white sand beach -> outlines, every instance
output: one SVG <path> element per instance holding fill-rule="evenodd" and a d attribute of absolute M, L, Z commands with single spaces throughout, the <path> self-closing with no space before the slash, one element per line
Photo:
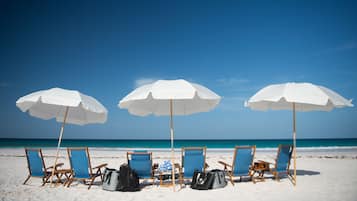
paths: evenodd
<path fill-rule="evenodd" d="M 87 191 L 87 186 L 81 183 L 74 182 L 70 188 L 60 186 L 56 187 L 52 187 L 48 184 L 41 186 L 41 179 L 32 177 L 26 185 L 22 185 L 28 174 L 27 164 L 23 148 L 0 148 L 0 200 L 4 201 L 15 200 L 84 200 L 88 201 L 109 200 L 143 200 L 162 201 L 175 200 L 179 201 L 186 200 L 194 201 L 199 200 L 209 201 L 226 200 L 242 200 L 249 201 L 266 200 L 277 201 L 282 200 L 297 201 L 305 200 L 312 201 L 316 200 L 333 201 L 353 201 L 357 200 L 357 176 L 355 172 L 357 169 L 357 148 L 353 148 L 332 150 L 323 149 L 319 150 L 310 150 L 298 151 L 297 170 L 298 177 L 296 187 L 294 187 L 288 178 L 284 178 L 279 182 L 273 180 L 269 174 L 266 174 L 267 178 L 264 182 L 255 183 L 245 180 L 241 182 L 237 181 L 234 186 L 229 183 L 225 188 L 206 191 L 194 190 L 187 186 L 181 190 L 178 186 L 176 192 L 173 192 L 172 188 L 164 187 L 160 187 L 158 181 L 152 186 L 145 186 L 140 192 L 110 192 L 102 190 L 99 179 L 91 189 Z M 108 163 L 108 167 L 115 168 L 119 168 L 119 165 L 126 162 L 126 149 L 114 149 L 90 148 L 92 164 Z M 211 169 L 218 168 L 223 169 L 216 161 L 223 160 L 231 163 L 233 150 L 216 150 L 208 149 L 207 154 L 207 161 Z M 170 157 L 169 151 L 157 150 L 153 150 L 153 159 L 156 164 L 166 160 Z M 276 151 L 257 150 L 255 160 L 263 159 L 273 161 Z M 43 149 L 46 166 L 53 165 L 55 149 Z M 66 168 L 69 164 L 65 150 L 62 148 L 59 161 L 64 163 Z M 176 161 L 180 163 L 180 151 L 176 152 Z"/>

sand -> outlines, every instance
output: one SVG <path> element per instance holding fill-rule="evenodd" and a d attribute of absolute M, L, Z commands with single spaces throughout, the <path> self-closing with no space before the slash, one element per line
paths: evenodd
<path fill-rule="evenodd" d="M 167 187 L 160 187 L 157 180 L 155 185 L 146 185 L 140 192 L 110 192 L 102 190 L 99 178 L 89 191 L 86 185 L 76 182 L 69 188 L 61 186 L 54 187 L 48 184 L 42 187 L 41 179 L 32 177 L 26 185 L 22 185 L 28 174 L 27 164 L 23 148 L 0 148 L 0 200 L 83 200 L 87 201 L 110 200 L 144 200 L 161 201 L 176 200 L 181 201 L 185 200 L 189 201 L 202 200 L 206 201 L 229 200 L 243 200 L 248 201 L 269 200 L 273 201 L 286 200 L 293 201 L 297 200 L 320 201 L 357 201 L 357 177 L 356 173 L 357 167 L 357 148 L 340 149 L 298 150 L 297 169 L 297 186 L 294 187 L 288 178 L 284 178 L 279 182 L 272 179 L 270 174 L 266 174 L 267 178 L 264 182 L 255 183 L 245 180 L 241 182 L 237 181 L 234 186 L 229 183 L 225 188 L 206 191 L 199 191 L 191 189 L 187 186 L 181 189 L 177 186 L 176 192 Z M 90 148 L 92 164 L 108 163 L 108 167 L 117 168 L 126 161 L 126 149 L 114 149 Z M 223 160 L 231 163 L 233 150 L 216 150 L 208 149 L 207 156 L 207 161 L 211 169 L 222 168 L 216 161 Z M 273 161 L 277 150 L 257 150 L 255 160 L 261 159 Z M 159 163 L 170 158 L 170 153 L 166 150 L 153 150 L 154 163 Z M 42 149 L 45 156 L 45 162 L 48 166 L 53 164 L 55 149 Z M 69 164 L 65 150 L 61 150 L 59 162 L 64 162 L 66 168 Z M 175 161 L 180 162 L 180 152 L 177 150 Z"/>

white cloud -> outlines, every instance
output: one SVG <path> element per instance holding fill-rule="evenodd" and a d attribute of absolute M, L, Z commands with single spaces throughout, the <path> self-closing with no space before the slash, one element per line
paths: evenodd
<path fill-rule="evenodd" d="M 249 80 L 248 79 L 236 78 L 219 78 L 221 79 L 217 79 L 217 82 L 222 85 L 227 86 L 231 86 L 244 84 L 249 83 Z"/>
<path fill-rule="evenodd" d="M 329 48 L 332 50 L 337 51 L 341 51 L 353 49 L 357 48 L 357 42 L 353 41 L 348 41 L 350 42 L 347 42 L 341 45 L 334 48 Z"/>
<path fill-rule="evenodd" d="M 320 55 L 336 53 L 345 51 L 352 50 L 357 48 L 357 42 L 355 41 L 349 41 L 342 44 L 338 45 L 334 47 L 327 48 L 321 51 L 316 53 L 315 55 L 319 56 Z"/>
<path fill-rule="evenodd" d="M 136 79 L 135 82 L 135 88 L 139 87 L 143 85 L 152 83 L 156 81 L 157 80 L 159 79 L 155 78 L 138 78 L 140 79 Z"/>
<path fill-rule="evenodd" d="M 260 86 L 256 86 L 256 84 L 251 82 L 249 79 L 243 78 L 239 78 L 232 77 L 228 78 L 224 78 L 216 79 L 217 87 L 228 96 L 234 96 L 237 94 L 243 95 L 247 95 L 255 92 L 259 87 Z"/>
<path fill-rule="evenodd" d="M 143 78 L 139 78 L 134 81 L 134 87 L 136 88 L 142 86 L 146 84 L 150 84 L 158 80 L 166 79 L 168 80 L 181 79 L 185 79 L 186 81 L 196 83 L 194 80 L 195 79 L 190 78 L 174 77 L 159 78 L 149 77 L 141 77 Z"/>
<path fill-rule="evenodd" d="M 249 99 L 245 97 L 222 97 L 221 101 L 217 108 L 218 109 L 225 111 L 236 112 L 234 111 L 239 111 L 243 109 L 244 109 L 244 102 Z"/>

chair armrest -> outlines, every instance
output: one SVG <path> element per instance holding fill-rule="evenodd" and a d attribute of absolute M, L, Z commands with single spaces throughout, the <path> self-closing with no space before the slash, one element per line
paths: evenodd
<path fill-rule="evenodd" d="M 205 169 L 209 168 L 209 167 L 208 163 L 205 163 L 204 168 Z"/>
<path fill-rule="evenodd" d="M 258 160 L 257 162 L 261 162 L 270 164 L 274 164 L 273 163 L 266 161 L 262 160 Z"/>
<path fill-rule="evenodd" d="M 109 164 L 105 163 L 103 164 L 102 164 L 92 168 L 93 169 L 99 169 L 103 167 L 105 167 Z"/>
<path fill-rule="evenodd" d="M 258 160 L 258 161 L 253 163 L 253 164 L 250 168 L 251 170 L 258 169 L 262 169 L 262 168 L 266 170 L 269 169 L 270 169 L 270 165 L 273 164 L 273 163 L 262 160 Z M 259 164 L 256 164 L 257 163 Z"/>
<path fill-rule="evenodd" d="M 152 166 L 152 171 L 154 171 L 158 169 L 159 165 L 158 163 L 154 163 Z"/>
<path fill-rule="evenodd" d="M 228 169 L 225 167 L 229 166 L 227 167 L 232 167 L 232 165 L 230 165 L 223 161 L 219 161 L 217 162 L 221 164 L 226 168 L 224 169 Z"/>
<path fill-rule="evenodd" d="M 65 164 L 63 163 L 58 163 L 55 165 L 55 169 L 58 167 L 63 166 Z M 53 167 L 54 166 L 50 166 L 45 169 L 52 169 Z"/>
<path fill-rule="evenodd" d="M 178 168 L 179 169 L 179 173 L 183 173 L 183 169 L 180 165 L 179 163 L 174 163 L 174 168 Z"/>
<path fill-rule="evenodd" d="M 181 167 L 179 163 L 174 163 L 174 168 L 181 168 Z"/>

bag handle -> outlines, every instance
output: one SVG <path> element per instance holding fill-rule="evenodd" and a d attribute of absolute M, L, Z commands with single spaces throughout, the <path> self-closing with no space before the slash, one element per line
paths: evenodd
<path fill-rule="evenodd" d="M 222 183 L 221 179 L 221 175 L 220 172 L 216 172 L 215 174 L 217 174 L 219 183 L 220 185 Z"/>
<path fill-rule="evenodd" d="M 105 175 L 104 182 L 109 183 L 110 183 L 111 177 L 113 171 L 108 171 L 107 175 L 106 173 Z"/>

